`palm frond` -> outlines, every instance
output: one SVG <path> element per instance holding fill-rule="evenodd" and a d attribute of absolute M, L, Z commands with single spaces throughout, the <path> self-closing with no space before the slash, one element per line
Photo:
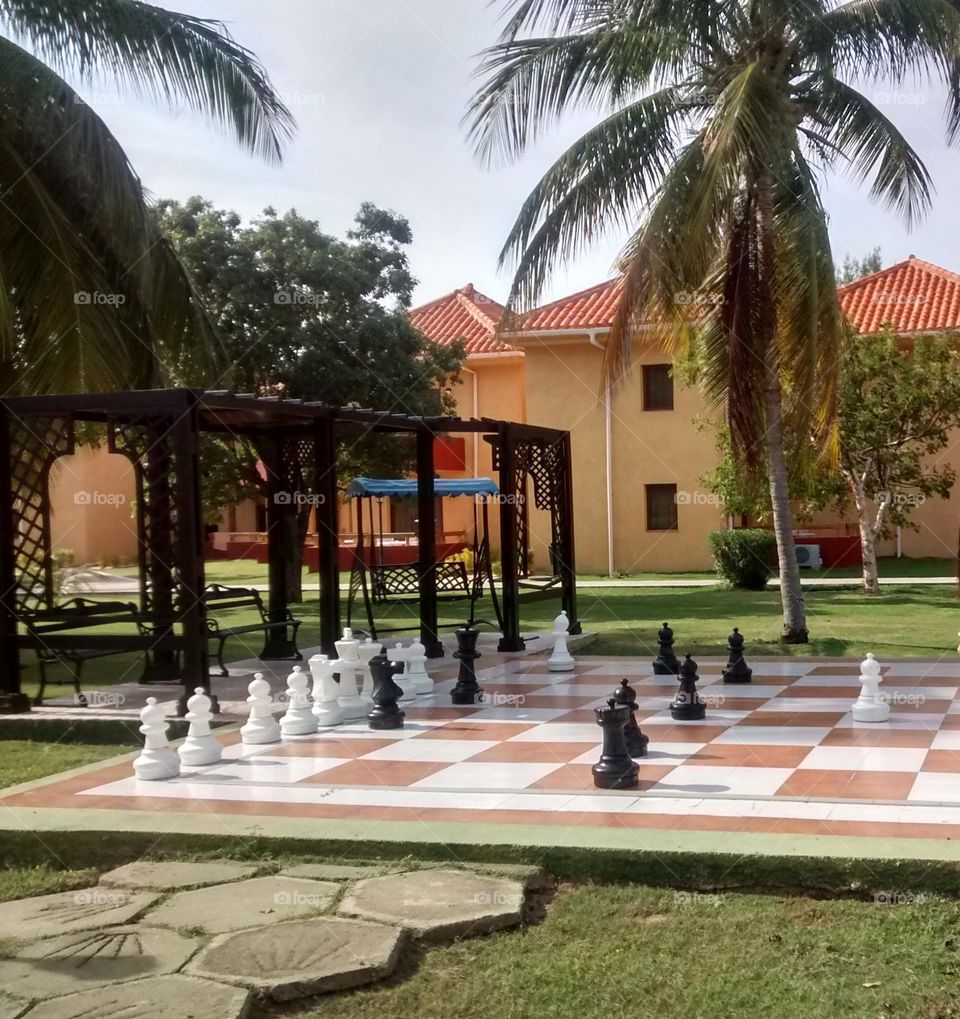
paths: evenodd
<path fill-rule="evenodd" d="M 89 80 L 98 72 L 108 72 L 139 95 L 159 98 L 169 103 L 180 101 L 232 130 L 240 142 L 262 157 L 279 162 L 283 145 L 293 131 L 293 117 L 271 85 L 267 74 L 251 52 L 233 41 L 223 23 L 173 12 L 136 0 L 90 0 L 84 3 L 51 3 L 46 0 L 0 0 L 0 22 L 54 68 Z"/>

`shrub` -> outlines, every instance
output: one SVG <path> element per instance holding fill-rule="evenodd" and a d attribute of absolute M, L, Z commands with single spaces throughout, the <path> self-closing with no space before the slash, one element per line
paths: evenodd
<path fill-rule="evenodd" d="M 720 578 L 735 589 L 762 590 L 774 572 L 776 540 L 773 532 L 761 529 L 741 529 L 710 532 L 708 536 L 713 552 L 715 568 Z"/>

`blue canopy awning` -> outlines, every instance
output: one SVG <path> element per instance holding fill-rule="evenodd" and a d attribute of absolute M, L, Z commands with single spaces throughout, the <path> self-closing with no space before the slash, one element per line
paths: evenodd
<path fill-rule="evenodd" d="M 381 497 L 415 497 L 418 493 L 418 479 L 378 479 L 359 476 L 352 481 L 347 491 L 347 498 L 354 498 L 366 496 Z M 464 479 L 434 479 L 435 494 L 439 496 L 457 496 L 496 495 L 500 491 L 494 481 L 488 478 L 468 478 Z"/>

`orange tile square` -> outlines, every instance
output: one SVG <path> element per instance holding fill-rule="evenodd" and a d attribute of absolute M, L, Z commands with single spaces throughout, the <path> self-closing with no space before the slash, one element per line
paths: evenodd
<path fill-rule="evenodd" d="M 470 757 L 469 762 L 518 763 L 566 763 L 595 748 L 597 744 L 578 742 L 571 743 L 559 742 L 503 742 L 495 746 L 484 750 Z"/>
<path fill-rule="evenodd" d="M 886 772 L 865 772 L 810 769 L 799 769 L 780 787 L 776 795 L 807 796 L 888 801 L 905 801 L 916 779 L 914 773 Z"/>
<path fill-rule="evenodd" d="M 768 726 L 804 726 L 829 728 L 840 722 L 845 716 L 846 712 L 776 712 L 757 710 L 736 724 L 743 726 L 755 725 Z"/>
<path fill-rule="evenodd" d="M 592 764 L 568 764 L 554 771 L 533 783 L 526 788 L 545 790 L 559 790 L 578 791 L 595 789 L 592 772 Z M 673 770 L 674 765 L 644 767 L 640 769 L 638 790 L 642 792 L 649 789 Z"/>
<path fill-rule="evenodd" d="M 920 770 L 927 772 L 954 773 L 960 773 L 960 750 L 934 749 L 929 751 Z"/>
<path fill-rule="evenodd" d="M 311 757 L 327 759 L 332 758 L 355 758 L 390 745 L 395 741 L 386 739 L 344 738 L 341 739 L 327 739 L 305 740 L 285 743 L 269 750 L 269 756 Z"/>
<path fill-rule="evenodd" d="M 928 747 L 932 744 L 935 734 L 932 730 L 895 729 L 889 730 L 851 728 L 835 728 L 827 735 L 819 746 L 852 746 L 906 748 L 921 748 Z"/>
<path fill-rule="evenodd" d="M 311 784 L 406 787 L 447 767 L 450 763 L 402 761 L 354 760 L 317 774 L 305 780 Z"/>
<path fill-rule="evenodd" d="M 469 740 L 503 741 L 534 728 L 533 724 L 509 723 L 499 723 L 495 722 L 470 724 L 457 722 L 450 722 L 440 727 L 423 732 L 412 738 L 417 740 L 426 739 L 446 739 Z"/>
<path fill-rule="evenodd" d="M 688 765 L 782 768 L 796 768 L 810 752 L 810 747 L 803 746 L 743 745 L 710 743 L 694 754 L 684 763 Z"/>

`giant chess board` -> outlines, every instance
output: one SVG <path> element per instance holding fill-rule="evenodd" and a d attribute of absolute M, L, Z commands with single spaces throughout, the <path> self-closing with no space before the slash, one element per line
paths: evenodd
<path fill-rule="evenodd" d="M 449 695 L 457 671 L 448 664 L 435 673 L 435 692 L 407 705 L 404 729 L 379 733 L 358 722 L 265 746 L 243 746 L 236 730 L 224 734 L 225 756 L 219 765 L 185 771 L 179 778 L 157 782 L 137 781 L 129 763 L 108 765 L 3 797 L 0 806 L 210 813 L 245 816 L 482 824 L 500 831 L 511 825 L 593 828 L 629 828 L 940 839 L 960 838 L 960 663 L 910 660 L 884 663 L 882 691 L 893 709 L 887 723 L 859 723 L 850 714 L 860 687 L 856 660 L 752 660 L 753 684 L 731 687 L 721 682 L 719 660 L 700 662 L 700 691 L 708 706 L 704 721 L 674 722 L 667 708 L 678 683 L 673 676 L 655 676 L 646 659 L 579 658 L 575 673 L 550 674 L 544 661 L 524 657 L 477 670 L 485 701 L 470 707 L 451 707 Z M 638 721 L 650 740 L 648 756 L 639 759 L 640 789 L 610 792 L 594 788 L 591 772 L 602 740 L 592 709 L 604 703 L 623 676 L 629 678 L 638 695 Z"/>

